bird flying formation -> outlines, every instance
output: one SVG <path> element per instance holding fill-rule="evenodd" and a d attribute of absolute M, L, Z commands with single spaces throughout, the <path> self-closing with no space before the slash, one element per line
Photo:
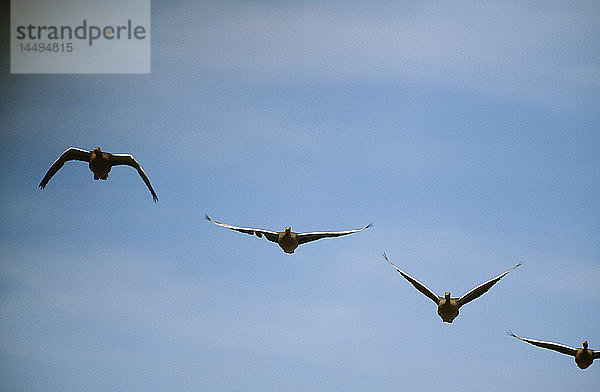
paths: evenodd
<path fill-rule="evenodd" d="M 106 180 L 113 166 L 126 165 L 135 168 L 152 195 L 154 202 L 158 201 L 158 197 L 152 186 L 148 177 L 140 165 L 131 154 L 113 154 L 101 151 L 99 146 L 90 151 L 72 147 L 64 151 L 48 170 L 39 185 L 40 189 L 44 189 L 50 180 L 67 161 L 76 160 L 86 162 L 94 175 L 95 180 Z M 459 297 L 451 297 L 450 292 L 445 292 L 444 296 L 439 296 L 425 285 L 399 268 L 388 259 L 387 254 L 383 253 L 385 260 L 395 268 L 397 272 L 416 288 L 420 292 L 433 301 L 437 307 L 437 312 L 444 322 L 452 323 L 457 316 L 461 307 L 481 296 L 507 274 L 521 265 L 520 263 L 503 273 L 481 284 Z M 324 231 L 300 233 L 291 231 L 290 225 L 280 232 L 261 229 L 234 226 L 216 221 L 205 214 L 205 218 L 214 224 L 228 229 L 251 235 L 255 235 L 260 238 L 263 236 L 268 240 L 277 244 L 286 254 L 293 254 L 299 245 L 325 238 L 344 236 L 362 231 L 373 226 L 372 222 L 362 228 L 340 231 Z M 573 356 L 578 367 L 584 369 L 590 366 L 594 359 L 600 358 L 600 351 L 589 350 L 587 341 L 583 341 L 583 348 L 574 348 L 556 343 L 542 341 L 520 337 L 509 331 L 509 335 L 538 347 L 556 351 L 563 354 Z"/>

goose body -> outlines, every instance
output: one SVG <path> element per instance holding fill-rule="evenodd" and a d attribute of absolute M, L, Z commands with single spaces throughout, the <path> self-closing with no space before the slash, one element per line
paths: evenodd
<path fill-rule="evenodd" d="M 111 169 L 110 154 L 103 152 L 98 148 L 96 148 L 90 152 L 89 159 L 89 169 L 93 172 L 95 180 L 101 179 L 106 180 Z"/>
<path fill-rule="evenodd" d="M 521 265 L 521 263 L 498 276 L 476 287 L 460 297 L 451 297 L 449 292 L 445 292 L 444 297 L 439 296 L 426 286 L 400 269 L 390 261 L 385 253 L 383 255 L 386 261 L 394 267 L 398 273 L 411 283 L 416 289 L 429 298 L 437 305 L 437 312 L 444 322 L 451 323 L 458 316 L 460 307 L 484 294 L 486 292 L 503 277 L 511 271 Z"/>
<path fill-rule="evenodd" d="M 127 165 L 136 169 L 151 193 L 154 201 L 157 202 L 158 198 L 146 174 L 139 164 L 132 155 L 126 154 L 113 154 L 101 151 L 100 147 L 96 147 L 91 151 L 71 147 L 62 153 L 49 169 L 39 185 L 40 189 L 44 189 L 52 177 L 67 161 L 76 160 L 88 162 L 90 169 L 94 175 L 94 180 L 107 180 L 110 171 L 112 166 L 123 165 Z"/>
<path fill-rule="evenodd" d="M 284 252 L 287 253 L 292 254 L 299 245 L 298 233 L 292 232 L 290 226 L 286 227 L 284 232 L 278 232 L 277 235 L 278 239 L 277 242 Z"/>
<path fill-rule="evenodd" d="M 506 333 L 511 336 L 536 346 L 539 347 L 549 349 L 564 354 L 569 355 L 574 357 L 577 366 L 582 369 L 585 369 L 591 365 L 594 359 L 600 358 L 600 351 L 592 350 L 588 348 L 588 341 L 582 341 L 582 348 L 574 348 L 564 345 L 556 343 L 537 340 L 525 338 L 515 335 L 511 330 Z"/>
<path fill-rule="evenodd" d="M 458 316 L 459 312 L 459 307 L 458 298 L 450 298 L 450 293 L 448 293 L 447 297 L 441 297 L 439 300 L 437 312 L 444 322 L 452 323 L 453 320 Z"/>
<path fill-rule="evenodd" d="M 290 254 L 294 253 L 297 247 L 302 244 L 323 238 L 332 237 L 336 237 L 351 234 L 363 230 L 372 226 L 372 223 L 359 229 L 343 231 L 318 232 L 300 233 L 292 232 L 290 227 L 288 225 L 283 232 L 270 231 L 261 229 L 241 227 L 234 226 L 212 220 L 207 214 L 205 218 L 216 225 L 251 235 L 255 235 L 260 238 L 264 235 L 267 240 L 277 243 L 284 252 Z"/>

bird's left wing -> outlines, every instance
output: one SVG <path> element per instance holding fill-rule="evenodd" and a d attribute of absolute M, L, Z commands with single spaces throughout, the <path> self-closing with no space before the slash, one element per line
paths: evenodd
<path fill-rule="evenodd" d="M 297 236 L 298 240 L 298 244 L 301 244 L 317 240 L 322 238 L 343 236 L 346 235 L 358 232 L 365 229 L 372 227 L 373 223 L 371 222 L 366 226 L 358 229 L 343 231 L 318 232 L 298 233 Z"/>
<path fill-rule="evenodd" d="M 52 165 L 49 169 L 40 183 L 39 186 L 43 190 L 47 184 L 54 174 L 63 166 L 65 162 L 72 160 L 76 160 L 85 161 L 89 162 L 90 156 L 90 152 L 82 149 L 71 147 L 64 151 L 59 157 Z"/>
<path fill-rule="evenodd" d="M 430 289 L 422 283 L 416 279 L 406 273 L 399 268 L 388 259 L 386 253 L 383 253 L 383 256 L 387 262 L 393 266 L 397 271 L 400 274 L 413 285 L 416 289 L 436 303 L 438 306 L 441 298 Z"/>
<path fill-rule="evenodd" d="M 255 235 L 260 238 L 264 235 L 268 240 L 277 243 L 278 241 L 278 233 L 276 232 L 253 228 L 238 227 L 223 223 L 212 220 L 206 213 L 205 218 L 211 222 L 219 226 L 240 232 L 251 235 Z"/>
<path fill-rule="evenodd" d="M 144 182 L 146 184 L 152 195 L 154 202 L 158 202 L 158 197 L 155 192 L 152 186 L 148 177 L 140 165 L 135 159 L 132 155 L 126 154 L 111 154 L 110 158 L 110 162 L 112 166 L 119 165 L 128 165 L 135 168 Z"/>
<path fill-rule="evenodd" d="M 459 307 L 477 298 L 486 292 L 496 283 L 503 277 L 511 271 L 520 266 L 522 263 L 518 263 L 517 265 L 507 271 L 496 277 L 476 287 L 465 294 L 459 298 L 458 303 Z"/>
<path fill-rule="evenodd" d="M 520 337 L 516 335 L 511 331 L 506 332 L 508 335 L 529 343 L 536 346 L 552 350 L 568 355 L 575 356 L 577 351 L 577 349 L 564 345 L 556 343 L 536 340 Z"/>

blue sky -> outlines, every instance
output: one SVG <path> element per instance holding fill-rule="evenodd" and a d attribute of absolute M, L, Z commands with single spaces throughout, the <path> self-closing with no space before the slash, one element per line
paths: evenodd
<path fill-rule="evenodd" d="M 236 391 L 491 390 L 583 391 L 600 382 L 599 363 L 582 372 L 569 357 L 530 346 L 504 335 L 508 328 L 523 336 L 578 346 L 587 338 L 591 348 L 600 349 L 600 308 L 598 304 L 600 269 L 600 7 L 596 2 L 495 3 L 397 2 L 316 4 L 308 2 L 152 2 L 152 73 L 148 75 L 10 75 L 6 55 L 2 70 L 0 205 L 1 390 L 35 391 Z M 69 146 L 133 154 L 148 174 L 161 200 L 156 205 L 134 169 L 115 168 L 106 182 L 95 181 L 84 163 L 68 162 L 42 192 L 36 187 L 51 163 Z M 433 304 L 403 279 L 380 257 L 385 250 L 393 262 L 440 294 L 447 290 L 458 296 L 520 262 L 524 265 L 506 276 L 485 295 L 464 307 L 453 324 L 442 323 Z M 374 228 L 350 236 L 313 242 L 286 256 L 274 243 L 216 227 L 203 219 L 204 214 L 230 224 L 280 230 L 289 224 L 296 231 L 345 230 L 375 222 Z"/>

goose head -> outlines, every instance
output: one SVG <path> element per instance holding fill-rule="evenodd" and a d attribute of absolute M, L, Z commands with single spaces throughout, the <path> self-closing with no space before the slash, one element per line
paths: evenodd
<path fill-rule="evenodd" d="M 286 234 L 290 234 L 291 230 L 291 227 L 287 226 L 286 228 L 285 226 L 285 232 Z"/>
<path fill-rule="evenodd" d="M 587 350 L 588 348 L 588 343 L 587 341 L 583 341 L 582 344 L 584 349 Z"/>
<path fill-rule="evenodd" d="M 450 299 L 450 292 L 445 292 L 445 298 L 448 302 Z"/>
<path fill-rule="evenodd" d="M 100 147 L 94 147 L 93 151 L 97 154 L 101 154 L 102 151 L 101 151 Z"/>

